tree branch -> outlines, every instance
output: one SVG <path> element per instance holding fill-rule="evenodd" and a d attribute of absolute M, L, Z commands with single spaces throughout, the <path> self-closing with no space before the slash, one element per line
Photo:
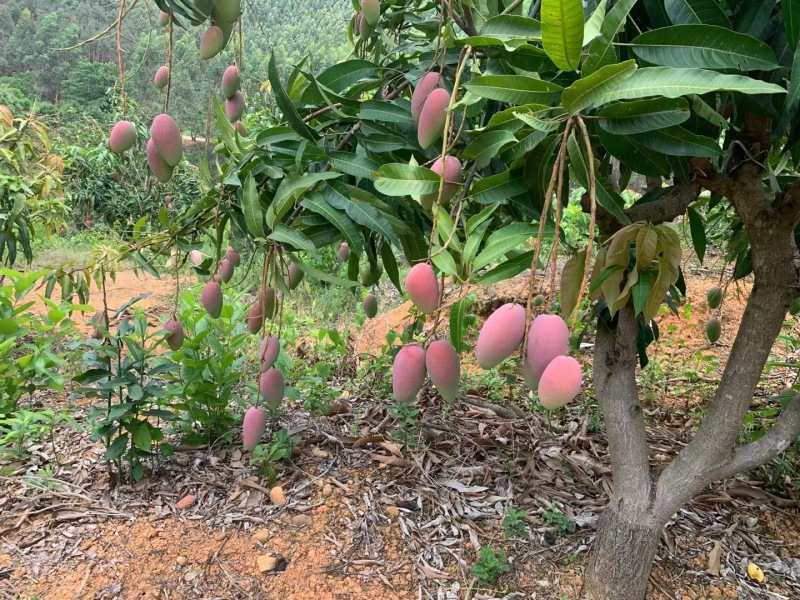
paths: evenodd
<path fill-rule="evenodd" d="M 456 23 L 467 35 L 472 36 L 477 36 L 478 32 L 474 25 L 472 25 L 463 17 L 454 10 L 452 12 L 452 18 Z"/>

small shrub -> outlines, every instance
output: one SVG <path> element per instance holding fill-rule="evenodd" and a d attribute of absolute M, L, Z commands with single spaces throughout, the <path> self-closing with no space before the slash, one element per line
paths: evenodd
<path fill-rule="evenodd" d="M 479 554 L 479 559 L 473 566 L 471 570 L 472 575 L 485 585 L 491 585 L 495 583 L 500 576 L 510 571 L 512 565 L 507 561 L 505 550 L 500 550 L 496 552 L 491 548 L 487 547 L 482 547 Z"/>

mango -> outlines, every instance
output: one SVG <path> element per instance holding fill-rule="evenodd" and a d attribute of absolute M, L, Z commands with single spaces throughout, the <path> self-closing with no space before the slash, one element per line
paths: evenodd
<path fill-rule="evenodd" d="M 418 124 L 422 108 L 429 95 L 436 89 L 441 87 L 441 77 L 439 73 L 432 72 L 428 72 L 420 78 L 413 92 L 411 102 L 411 114 L 416 124 Z"/>
<path fill-rule="evenodd" d="M 368 318 L 373 318 L 377 315 L 378 309 L 378 303 L 377 299 L 375 295 L 370 293 L 365 296 L 362 302 L 362 306 L 365 313 Z"/>
<path fill-rule="evenodd" d="M 360 279 L 363 286 L 368 287 L 375 285 L 382 275 L 383 269 L 379 262 L 377 265 L 377 273 L 374 273 L 370 265 L 368 263 L 362 271 Z"/>
<path fill-rule="evenodd" d="M 260 371 L 265 372 L 269 370 L 274 364 L 280 353 L 280 342 L 278 337 L 274 336 L 264 337 L 261 342 L 258 355 L 259 359 Z"/>
<path fill-rule="evenodd" d="M 380 15 L 381 5 L 380 0 L 361 0 L 361 7 L 364 19 L 370 27 L 375 27 L 378 23 L 380 19 Z"/>
<path fill-rule="evenodd" d="M 350 255 L 350 251 L 349 246 L 346 242 L 342 242 L 338 250 L 337 255 L 338 260 L 343 263 L 348 261 Z"/>
<path fill-rule="evenodd" d="M 526 315 L 525 308 L 518 304 L 508 303 L 498 308 L 486 321 L 481 329 L 476 345 L 476 359 L 480 367 L 484 369 L 490 369 L 495 367 L 511 356 L 521 343 L 525 333 Z"/>
<path fill-rule="evenodd" d="M 170 79 L 170 71 L 169 67 L 165 66 L 161 66 L 156 72 L 154 79 L 154 83 L 157 89 L 161 89 L 165 88 L 168 84 Z"/>
<path fill-rule="evenodd" d="M 438 281 L 431 265 L 423 262 L 413 266 L 406 277 L 405 284 L 407 293 L 409 298 L 416 307 L 424 314 L 430 314 L 436 311 L 439 305 L 440 294 Z"/>
<path fill-rule="evenodd" d="M 250 407 L 246 412 L 243 421 L 243 443 L 246 449 L 251 452 L 258 444 L 262 437 L 266 427 L 267 417 L 266 413 L 261 407 Z"/>
<path fill-rule="evenodd" d="M 204 34 L 200 44 L 200 55 L 203 60 L 208 60 L 214 57 L 224 48 L 225 42 L 225 36 L 222 29 L 216 25 L 212 25 Z"/>
<path fill-rule="evenodd" d="M 531 324 L 528 333 L 525 355 L 522 362 L 522 371 L 526 384 L 531 389 L 535 391 L 538 387 L 542 375 L 547 367 L 556 357 L 566 355 L 569 350 L 569 329 L 565 321 L 559 315 L 542 314 L 535 318 Z"/>
<path fill-rule="evenodd" d="M 226 258 L 220 262 L 218 271 L 220 278 L 223 283 L 229 283 L 234 273 L 234 265 Z"/>
<path fill-rule="evenodd" d="M 722 289 L 718 286 L 712 286 L 707 292 L 707 303 L 710 309 L 717 309 L 721 304 L 723 296 Z"/>
<path fill-rule="evenodd" d="M 160 155 L 152 138 L 148 142 L 146 148 L 146 152 L 148 164 L 151 171 L 158 181 L 165 183 L 169 181 L 173 174 L 173 168 L 166 163 Z"/>
<path fill-rule="evenodd" d="M 721 335 L 721 324 L 720 320 L 716 317 L 711 317 L 707 322 L 705 327 L 705 331 L 708 339 L 710 343 L 714 344 L 718 341 Z"/>
<path fill-rule="evenodd" d="M 395 401 L 402 403 L 408 403 L 414 400 L 423 387 L 426 374 L 425 350 L 419 345 L 415 344 L 402 347 L 395 358 L 393 365 L 392 378 L 393 392 Z"/>
<path fill-rule="evenodd" d="M 450 102 L 450 93 L 443 89 L 438 88 L 433 90 L 426 100 L 420 113 L 418 128 L 418 142 L 423 150 L 429 148 L 442 136 L 446 118 L 446 110 Z"/>
<path fill-rule="evenodd" d="M 266 318 L 273 319 L 278 315 L 278 303 L 275 289 L 271 287 L 267 287 L 264 291 L 262 296 L 264 305 L 264 314 Z"/>
<path fill-rule="evenodd" d="M 288 271 L 286 280 L 286 284 L 289 290 L 293 290 L 297 288 L 303 279 L 305 274 L 303 270 L 295 263 L 291 263 L 288 268 Z"/>
<path fill-rule="evenodd" d="M 257 334 L 262 328 L 264 321 L 264 309 L 263 296 L 259 295 L 259 296 L 248 314 L 247 323 L 248 331 L 252 334 Z"/>
<path fill-rule="evenodd" d="M 174 316 L 165 323 L 164 328 L 168 333 L 165 337 L 166 342 L 172 351 L 177 351 L 182 347 L 184 340 L 184 329 L 181 323 Z"/>
<path fill-rule="evenodd" d="M 237 120 L 234 125 L 234 126 L 240 137 L 248 137 L 249 135 L 248 130 L 241 120 Z"/>
<path fill-rule="evenodd" d="M 280 406 L 283 400 L 285 392 L 285 383 L 283 375 L 281 371 L 273 367 L 260 375 L 259 382 L 259 390 L 263 399 L 270 408 L 277 410 Z"/>
<path fill-rule="evenodd" d="M 227 67 L 223 74 L 221 89 L 225 98 L 231 98 L 240 89 L 241 81 L 238 66 L 232 65 Z"/>
<path fill-rule="evenodd" d="M 543 407 L 550 410 L 560 408 L 575 398 L 581 390 L 583 376 L 580 364 L 576 359 L 566 356 L 558 356 L 552 360 L 543 373 L 539 382 L 538 391 L 539 400 Z"/>
<path fill-rule="evenodd" d="M 235 22 L 239 17 L 242 11 L 242 0 L 213 0 L 213 5 L 217 16 L 221 19 L 229 23 Z"/>
<path fill-rule="evenodd" d="M 244 96 L 241 91 L 236 91 L 233 96 L 225 101 L 225 105 L 226 115 L 229 121 L 232 123 L 240 119 L 244 113 L 245 107 L 245 101 Z"/>
<path fill-rule="evenodd" d="M 170 13 L 163 11 L 159 11 L 158 20 L 158 21 L 160 25 L 165 27 L 169 25 L 170 19 L 171 18 Z"/>
<path fill-rule="evenodd" d="M 137 137 L 136 129 L 133 123 L 125 120 L 121 120 L 114 125 L 109 136 L 109 146 L 111 151 L 117 155 L 128 150 L 135 144 Z"/>
<path fill-rule="evenodd" d="M 221 287 L 219 283 L 214 281 L 210 281 L 203 288 L 201 296 L 201 303 L 204 308 L 212 318 L 217 318 L 220 316 L 223 304 L 223 296 Z"/>
<path fill-rule="evenodd" d="M 458 192 L 462 176 L 462 165 L 458 158 L 451 156 L 445 156 L 444 162 L 440 156 L 431 167 L 432 171 L 441 177 L 443 177 L 445 182 L 442 189 L 441 203 L 449 202 Z M 426 210 L 430 210 L 439 196 L 439 191 L 421 196 L 421 201 L 422 205 Z"/>
<path fill-rule="evenodd" d="M 190 251 L 188 255 L 189 260 L 197 267 L 200 267 L 204 260 L 204 256 L 200 251 L 195 249 Z"/>
<path fill-rule="evenodd" d="M 460 360 L 454 348 L 450 342 L 445 340 L 437 340 L 430 344 L 426 352 L 426 367 L 432 383 L 445 401 L 451 403 L 458 397 L 461 373 L 460 368 Z"/>
<path fill-rule="evenodd" d="M 159 154 L 166 164 L 173 168 L 179 164 L 183 157 L 183 142 L 180 130 L 177 124 L 169 115 L 162 113 L 155 117 L 150 127 L 151 139 L 154 143 Z"/>
<path fill-rule="evenodd" d="M 235 267 L 240 266 L 241 258 L 239 253 L 230 245 L 227 249 L 225 258 Z"/>

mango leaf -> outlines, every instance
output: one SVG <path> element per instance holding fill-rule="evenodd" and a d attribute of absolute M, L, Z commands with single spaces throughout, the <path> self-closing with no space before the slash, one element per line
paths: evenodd
<path fill-rule="evenodd" d="M 584 275 L 585 262 L 586 258 L 586 251 L 584 250 L 571 257 L 565 264 L 562 270 L 560 283 L 561 297 L 561 312 L 564 318 L 568 320 L 577 306 L 580 300 L 579 295 Z"/>
<path fill-rule="evenodd" d="M 582 77 L 586 77 L 604 66 L 617 62 L 617 56 L 613 44 L 618 33 L 623 27 L 628 14 L 637 0 L 619 0 L 607 13 L 601 27 L 600 34 L 590 44 L 587 57 L 584 61 L 581 71 Z"/>
<path fill-rule="evenodd" d="M 531 40 L 537 40 L 541 39 L 541 23 L 535 19 L 513 15 L 497 15 L 487 20 L 478 33 L 482 36 L 486 36 L 502 40 L 524 39 Z"/>
<path fill-rule="evenodd" d="M 650 266 L 656 255 L 658 240 L 658 234 L 652 227 L 642 227 L 637 234 L 635 246 L 636 250 L 636 268 L 639 270 L 645 269 Z"/>
<path fill-rule="evenodd" d="M 438 192 L 441 180 L 440 176 L 427 167 L 415 166 L 399 163 L 391 163 L 380 166 L 375 173 L 374 184 L 376 190 L 384 195 L 391 196 L 420 195 Z"/>
<path fill-rule="evenodd" d="M 621 85 L 620 81 L 631 77 L 637 67 L 633 59 L 620 63 L 606 66 L 586 77 L 576 81 L 563 92 L 561 101 L 563 106 L 573 115 L 585 108 L 599 105 L 598 100 L 611 90 L 618 89 Z"/>
<path fill-rule="evenodd" d="M 363 251 L 362 239 L 357 227 L 344 211 L 338 210 L 327 203 L 323 195 L 317 192 L 303 199 L 301 203 L 303 207 L 322 216 L 342 233 L 352 252 L 359 254 Z"/>
<path fill-rule="evenodd" d="M 531 263 L 535 252 L 531 250 L 515 256 L 503 262 L 499 265 L 476 278 L 476 282 L 482 285 L 491 285 L 511 278 L 531 267 Z"/>
<path fill-rule="evenodd" d="M 646 147 L 670 156 L 706 157 L 713 158 L 721 155 L 722 151 L 717 140 L 692 133 L 678 126 L 661 129 L 631 136 Z"/>
<path fill-rule="evenodd" d="M 239 151 L 233 126 L 228 119 L 224 108 L 214 94 L 213 102 L 215 118 L 223 143 L 232 156 L 236 156 Z M 207 161 L 199 161 L 204 164 Z"/>
<path fill-rule="evenodd" d="M 704 220 L 700 214 L 695 208 L 690 206 L 687 210 L 688 214 L 691 236 L 694 249 L 701 264 L 703 264 L 707 243 Z"/>
<path fill-rule="evenodd" d="M 467 304 L 467 298 L 462 298 L 451 307 L 449 320 L 450 338 L 451 343 L 458 354 L 468 351 L 468 347 L 464 342 L 464 336 L 467 330 L 466 316 Z"/>
<path fill-rule="evenodd" d="M 631 290 L 635 315 L 642 313 L 645 308 L 648 297 L 650 293 L 650 289 L 651 271 L 649 270 L 639 271 L 639 276 L 637 282 L 633 286 Z"/>
<path fill-rule="evenodd" d="M 796 49 L 800 46 L 800 0 L 782 0 L 781 3 L 783 15 L 783 21 L 786 27 L 787 40 L 789 48 Z"/>
<path fill-rule="evenodd" d="M 317 140 L 318 134 L 304 123 L 282 85 L 277 68 L 277 62 L 273 51 L 268 67 L 268 76 L 276 104 L 283 114 L 288 124 L 300 135 L 312 142 Z"/>
<path fill-rule="evenodd" d="M 648 31 L 635 38 L 632 42 L 633 52 L 642 59 L 654 64 L 682 68 L 735 69 L 742 71 L 759 70 L 772 70 L 778 67 L 774 53 L 768 45 L 748 35 L 732 31 L 726 28 L 710 25 L 676 25 L 674 26 Z"/>
<path fill-rule="evenodd" d="M 360 286 L 360 282 L 348 280 L 335 276 L 331 275 L 301 261 L 290 253 L 287 253 L 291 261 L 295 263 L 301 270 L 314 279 L 327 282 L 342 287 L 353 287 Z"/>
<path fill-rule="evenodd" d="M 628 102 L 622 102 L 611 105 L 600 111 L 597 123 L 604 130 L 615 135 L 623 135 L 641 133 L 680 124 L 688 120 L 690 113 L 688 103 L 684 98 L 664 99 L 660 98 Z"/>
<path fill-rule="evenodd" d="M 584 19 L 583 4 L 581 0 L 543 0 L 541 7 L 542 29 L 542 40 L 544 49 L 559 69 L 566 71 L 576 71 L 579 65 L 584 34 Z"/>
<path fill-rule="evenodd" d="M 625 225 L 630 223 L 630 218 L 624 213 L 624 200 L 617 194 L 604 185 L 601 177 L 596 180 L 595 190 L 597 203 L 615 217 L 619 223 Z M 568 140 L 568 153 L 573 173 L 585 190 L 589 190 L 589 178 L 588 165 L 582 149 L 573 133 Z"/>
<path fill-rule="evenodd" d="M 368 157 L 347 152 L 330 152 L 328 155 L 330 159 L 332 168 L 349 175 L 360 178 L 371 178 L 373 171 L 377 170 L 380 165 Z"/>
<path fill-rule="evenodd" d="M 396 104 L 389 102 L 373 100 L 367 100 L 361 104 L 359 114 L 360 120 L 369 120 L 381 122 L 386 122 L 408 124 L 414 124 L 409 110 Z"/>
<path fill-rule="evenodd" d="M 557 100 L 561 87 L 549 82 L 522 75 L 486 75 L 475 77 L 463 86 L 469 91 L 479 97 L 517 105 L 535 103 L 548 104 Z"/>
<path fill-rule="evenodd" d="M 248 231 L 253 237 L 260 238 L 264 236 L 264 217 L 254 176 L 251 171 L 246 180 L 242 193 L 242 209 Z"/>
<path fill-rule="evenodd" d="M 306 192 L 314 185 L 322 181 L 333 179 L 340 177 L 340 173 L 322 172 L 317 173 L 305 173 L 299 176 L 292 178 L 286 178 L 282 180 L 268 209 L 266 216 L 267 225 L 273 230 L 277 222 L 281 220 L 291 207 L 294 202 L 298 197 Z"/>
<path fill-rule="evenodd" d="M 284 244 L 288 244 L 296 250 L 304 250 L 313 256 L 318 258 L 319 256 L 313 243 L 300 231 L 279 223 L 267 238 Z"/>
<path fill-rule="evenodd" d="M 598 135 L 606 150 L 622 162 L 634 172 L 651 177 L 669 175 L 671 168 L 667 157 L 652 149 L 645 146 L 633 136 L 620 136 L 608 133 L 600 128 Z"/>
<path fill-rule="evenodd" d="M 478 254 L 472 268 L 476 271 L 498 260 L 522 244 L 530 239 L 538 233 L 538 227 L 527 223 L 513 223 L 502 228 L 494 232 L 487 240 L 484 249 Z"/>
<path fill-rule="evenodd" d="M 502 148 L 517 141 L 516 137 L 511 132 L 504 130 L 497 130 L 484 133 L 472 141 L 463 152 L 463 158 L 468 159 L 473 159 L 477 168 L 482 169 L 488 165 L 492 158 L 500 152 Z"/>
<path fill-rule="evenodd" d="M 730 28 L 731 24 L 721 7 L 718 0 L 664 0 L 664 10 L 674 25 L 685 24 L 701 24 L 716 25 L 722 27 Z"/>
<path fill-rule="evenodd" d="M 341 185 L 329 185 L 323 191 L 326 201 L 335 208 L 345 211 L 352 220 L 389 240 L 398 247 L 402 246 L 400 240 L 386 215 L 357 195 L 359 188 L 351 188 Z"/>
<path fill-rule="evenodd" d="M 457 266 L 455 260 L 448 250 L 444 249 L 437 245 L 432 246 L 432 261 L 439 270 L 447 276 L 456 277 L 458 272 Z"/>
<path fill-rule="evenodd" d="M 601 29 L 606 13 L 606 0 L 600 0 L 591 16 L 584 25 L 583 40 L 582 45 L 585 47 L 595 38 L 600 34 Z"/>
<path fill-rule="evenodd" d="M 398 291 L 402 294 L 402 290 L 399 275 L 399 270 L 395 255 L 390 245 L 386 243 L 382 244 L 380 249 L 381 259 L 384 269 L 390 280 Z"/>

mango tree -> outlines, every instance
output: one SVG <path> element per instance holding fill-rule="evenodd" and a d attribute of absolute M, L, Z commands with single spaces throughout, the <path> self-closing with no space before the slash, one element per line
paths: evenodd
<path fill-rule="evenodd" d="M 395 253 L 413 264 L 426 264 L 456 284 L 491 284 L 532 269 L 520 339 L 535 312 L 547 312 L 560 290 L 560 315 L 577 332 L 582 323 L 596 328 L 593 382 L 607 428 L 614 491 L 600 520 L 584 587 L 590 598 L 643 599 L 661 531 L 671 516 L 709 484 L 771 461 L 800 435 L 800 398 L 790 399 L 768 433 L 753 443 L 736 445 L 756 387 L 791 302 L 800 294 L 796 232 L 800 220 L 800 0 L 355 0 L 349 29 L 355 57 L 313 74 L 302 62 L 281 79 L 284 66 L 271 62 L 267 90 L 279 120 L 268 125 L 244 127 L 244 101 L 257 97 L 229 77 L 213 110 L 221 140 L 212 166 L 201 165 L 207 191 L 193 207 L 174 221 L 160 214 L 163 232 L 138 247 L 168 252 L 173 243 L 187 253 L 203 230 L 218 242 L 216 262 L 196 260 L 199 271 L 215 278 L 207 285 L 208 307 L 219 314 L 219 286 L 228 279 L 226 245 L 263 249 L 263 286 L 248 325 L 269 340 L 264 321 L 289 300 L 290 265 L 311 277 L 356 289 L 371 286 L 384 274 L 402 289 Z M 664 302 L 673 307 L 684 291 L 679 235 L 668 224 L 683 216 L 701 261 L 706 245 L 707 215 L 725 215 L 729 227 L 726 258 L 735 263 L 734 278 L 752 275 L 755 282 L 714 401 L 690 443 L 669 464 L 651 468 L 635 371 L 657 333 L 653 319 Z M 241 1 L 156 0 L 165 28 L 198 25 L 206 29 L 200 49 L 203 59 L 233 54 L 237 69 L 247 70 L 247 57 L 236 54 Z M 565 249 L 571 256 L 556 287 L 556 260 L 561 244 L 560 219 L 573 182 L 586 190 L 577 200 L 590 216 L 586 247 Z M 160 181 L 168 179 L 180 158 L 173 123 L 156 118 L 148 156 Z M 323 246 L 344 244 L 347 278 L 317 271 L 305 259 Z M 421 313 L 444 309 L 431 294 L 430 267 L 409 283 Z M 553 282 L 544 290 L 545 302 L 533 301 L 535 273 L 544 242 L 551 251 Z M 634 174 L 647 178 L 647 192 L 632 204 L 621 196 Z M 450 340 L 454 349 L 462 350 L 458 303 L 452 306 Z M 284 383 L 271 376 L 261 391 L 272 405 Z M 397 356 L 414 365 L 414 382 L 423 353 L 418 348 Z M 484 352 L 479 363 L 492 367 L 506 356 Z M 587 291 L 594 303 L 593 311 L 578 310 Z M 395 388 L 396 395 L 416 394 L 406 383 Z M 520 321 L 518 308 L 506 309 L 514 322 Z M 452 382 L 442 382 L 448 396 L 454 396 Z"/>

